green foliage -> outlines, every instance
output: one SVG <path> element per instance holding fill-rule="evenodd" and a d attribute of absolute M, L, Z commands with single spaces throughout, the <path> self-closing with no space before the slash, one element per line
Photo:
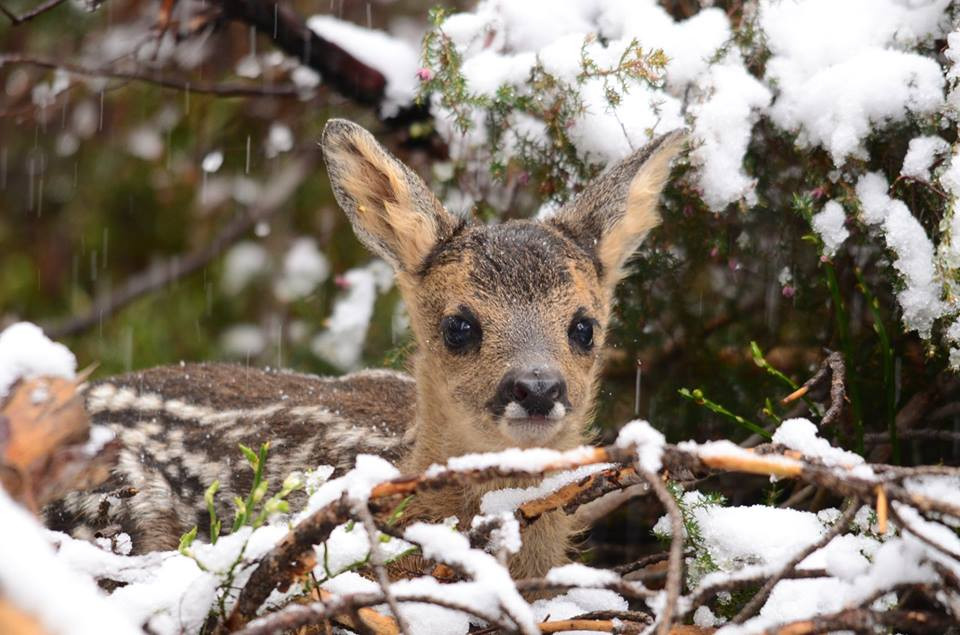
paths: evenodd
<path fill-rule="evenodd" d="M 723 406 L 707 398 L 704 394 L 702 390 L 698 388 L 691 391 L 687 388 L 682 388 L 677 391 L 680 396 L 708 409 L 709 410 L 730 420 L 742 427 L 769 440 L 773 436 L 758 424 L 733 413 Z"/>
<path fill-rule="evenodd" d="M 580 70 L 571 82 L 549 72 L 538 59 L 522 89 L 510 84 L 503 84 L 491 95 L 471 91 L 463 74 L 463 59 L 456 46 L 442 28 L 448 13 L 441 8 L 430 12 L 431 28 L 424 37 L 422 55 L 424 66 L 430 70 L 432 76 L 421 84 L 420 100 L 425 101 L 431 93 L 453 114 L 455 126 L 464 134 L 475 127 L 478 113 L 483 112 L 487 140 L 486 150 L 489 155 L 490 173 L 496 180 L 503 181 L 508 171 L 516 169 L 535 182 L 538 194 L 547 201 L 562 203 L 574 193 L 572 185 L 584 183 L 600 171 L 603 165 L 586 159 L 579 154 L 569 134 L 569 130 L 586 109 L 581 90 L 588 80 L 601 79 L 607 104 L 615 107 L 627 92 L 640 83 L 659 85 L 668 60 L 661 49 L 645 50 L 636 39 L 626 47 L 617 61 L 609 66 L 600 65 L 589 55 L 589 46 L 597 40 L 593 33 L 585 37 L 580 50 Z M 526 134 L 514 125 L 518 116 L 531 118 L 544 126 L 545 136 Z M 515 146 L 515 151 L 508 155 L 504 148 L 510 145 Z"/>
<path fill-rule="evenodd" d="M 685 492 L 678 483 L 669 480 L 667 487 L 680 509 L 686 539 L 685 544 L 692 552 L 692 556 L 688 559 L 687 576 L 687 585 L 691 588 L 695 587 L 700 579 L 705 575 L 718 569 L 704 538 L 696 515 L 697 511 L 726 504 L 726 499 L 719 493 Z M 669 532 L 656 535 L 660 540 L 668 542 L 671 538 Z"/>

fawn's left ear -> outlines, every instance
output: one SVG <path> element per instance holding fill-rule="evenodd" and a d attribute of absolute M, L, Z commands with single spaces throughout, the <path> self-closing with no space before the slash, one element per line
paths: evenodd
<path fill-rule="evenodd" d="M 584 190 L 547 222 L 565 234 L 591 255 L 600 266 L 602 279 L 606 285 L 614 286 L 625 274 L 624 266 L 650 230 L 661 222 L 657 207 L 660 194 L 669 176 L 671 162 L 682 147 L 686 137 L 682 131 L 674 131 L 653 140 L 644 147 L 611 167 L 588 184 Z"/>
<path fill-rule="evenodd" d="M 385 150 L 368 131 L 356 124 L 342 119 L 331 119 L 326 125 L 321 143 L 334 195 L 351 222 L 355 233 L 365 246 L 389 262 L 396 271 L 415 272 L 435 245 L 453 232 L 459 224 L 458 220 L 447 212 L 419 176 Z"/>

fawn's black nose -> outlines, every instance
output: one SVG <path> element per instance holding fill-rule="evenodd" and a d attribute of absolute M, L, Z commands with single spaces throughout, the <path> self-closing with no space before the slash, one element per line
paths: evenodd
<path fill-rule="evenodd" d="M 501 382 L 499 389 L 499 401 L 504 405 L 514 402 L 523 408 L 528 417 L 546 416 L 552 413 L 557 402 L 564 405 L 567 399 L 565 382 L 561 374 L 549 368 L 534 368 L 508 373 Z"/>

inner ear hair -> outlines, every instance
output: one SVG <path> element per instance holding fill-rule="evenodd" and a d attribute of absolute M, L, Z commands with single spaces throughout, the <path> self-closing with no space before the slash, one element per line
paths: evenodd
<path fill-rule="evenodd" d="M 334 195 L 351 222 L 357 236 L 365 246 L 389 262 L 397 271 L 414 271 L 438 241 L 442 240 L 457 224 L 456 220 L 447 212 L 419 176 L 390 154 L 363 128 L 347 120 L 333 119 L 325 127 L 322 145 Z"/>
<path fill-rule="evenodd" d="M 671 162 L 686 141 L 686 135 L 681 131 L 673 131 L 657 138 L 624 159 L 614 164 L 588 184 L 574 200 L 566 205 L 548 222 L 563 233 L 592 257 L 600 277 L 608 284 L 615 284 L 623 276 L 623 267 L 650 230 L 661 222 L 657 207 L 659 196 L 669 176 Z"/>

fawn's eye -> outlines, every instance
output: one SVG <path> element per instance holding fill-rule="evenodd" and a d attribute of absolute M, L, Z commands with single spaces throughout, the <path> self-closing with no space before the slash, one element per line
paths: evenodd
<path fill-rule="evenodd" d="M 481 337 L 480 329 L 474 317 L 462 314 L 444 317 L 441 323 L 441 329 L 446 347 L 453 353 L 462 353 L 477 347 Z"/>
<path fill-rule="evenodd" d="M 595 319 L 585 317 L 578 311 L 570 325 L 568 332 L 568 337 L 575 348 L 582 352 L 588 352 L 593 348 L 594 328 Z"/>

